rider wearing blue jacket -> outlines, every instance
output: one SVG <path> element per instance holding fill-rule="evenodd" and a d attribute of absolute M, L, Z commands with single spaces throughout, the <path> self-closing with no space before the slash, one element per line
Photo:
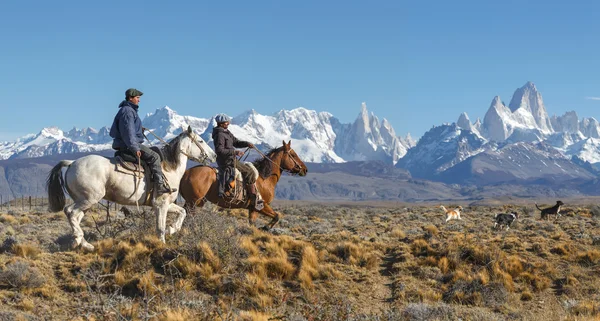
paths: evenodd
<path fill-rule="evenodd" d="M 115 117 L 110 130 L 110 135 L 113 139 L 112 147 L 116 150 L 142 160 L 150 167 L 152 174 L 152 180 L 155 184 L 155 188 L 158 195 L 175 192 L 177 188 L 169 188 L 165 183 L 159 155 L 148 147 L 142 144 L 144 140 L 142 122 L 138 115 L 140 97 L 144 94 L 135 88 L 129 88 L 125 94 L 125 99 L 119 105 L 119 110 Z"/>

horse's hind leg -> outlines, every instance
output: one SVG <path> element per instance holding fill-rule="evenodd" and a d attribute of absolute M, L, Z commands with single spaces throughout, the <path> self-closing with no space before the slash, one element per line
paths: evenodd
<path fill-rule="evenodd" d="M 84 216 L 85 212 L 92 206 L 92 203 L 88 201 L 82 201 L 66 206 L 64 210 L 67 217 L 73 232 L 75 246 L 81 246 L 84 250 L 89 251 L 94 251 L 94 246 L 87 242 L 84 238 L 84 234 L 82 229 L 80 225 L 81 221 Z"/>
<path fill-rule="evenodd" d="M 250 226 L 255 226 L 257 217 L 258 216 L 258 212 L 257 212 L 253 209 L 249 209 L 248 212 L 248 222 Z"/>

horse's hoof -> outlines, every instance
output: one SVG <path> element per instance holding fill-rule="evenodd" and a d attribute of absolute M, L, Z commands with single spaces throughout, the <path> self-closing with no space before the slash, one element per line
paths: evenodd
<path fill-rule="evenodd" d="M 168 230 L 168 234 L 171 235 L 175 234 L 177 231 L 177 229 L 173 227 L 169 227 Z"/>
<path fill-rule="evenodd" d="M 83 241 L 81 244 L 81 248 L 86 252 L 93 252 L 95 249 L 95 247 L 86 241 Z"/>
<path fill-rule="evenodd" d="M 264 231 L 268 231 L 271 229 L 266 225 L 262 227 L 261 226 L 260 230 Z"/>

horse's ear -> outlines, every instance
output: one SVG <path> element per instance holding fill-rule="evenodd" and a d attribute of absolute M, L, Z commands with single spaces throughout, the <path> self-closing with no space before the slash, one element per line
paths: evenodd
<path fill-rule="evenodd" d="M 289 149 L 290 149 L 288 144 L 283 140 L 282 142 L 283 144 L 283 148 L 285 151 L 289 151 Z"/>
<path fill-rule="evenodd" d="M 290 139 L 287 145 L 290 149 L 291 146 L 291 141 Z"/>
<path fill-rule="evenodd" d="M 188 134 L 191 134 L 193 131 L 190 125 L 188 125 L 188 130 L 187 128 Z"/>

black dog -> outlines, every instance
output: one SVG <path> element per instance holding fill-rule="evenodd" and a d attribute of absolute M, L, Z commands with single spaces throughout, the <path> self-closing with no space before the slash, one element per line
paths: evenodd
<path fill-rule="evenodd" d="M 541 219 L 547 218 L 545 219 L 549 220 L 549 215 L 555 215 L 558 217 L 557 218 L 561 216 L 560 212 L 561 208 L 564 204 L 563 202 L 559 200 L 556 204 L 555 206 L 549 208 L 541 209 L 535 203 L 536 208 L 541 211 Z"/>
<path fill-rule="evenodd" d="M 507 230 L 508 230 L 511 224 L 519 217 L 518 213 L 514 212 L 510 212 L 512 213 L 500 213 L 495 215 L 495 221 L 494 228 L 497 228 L 498 224 L 499 225 L 501 229 L 505 225 Z"/>

